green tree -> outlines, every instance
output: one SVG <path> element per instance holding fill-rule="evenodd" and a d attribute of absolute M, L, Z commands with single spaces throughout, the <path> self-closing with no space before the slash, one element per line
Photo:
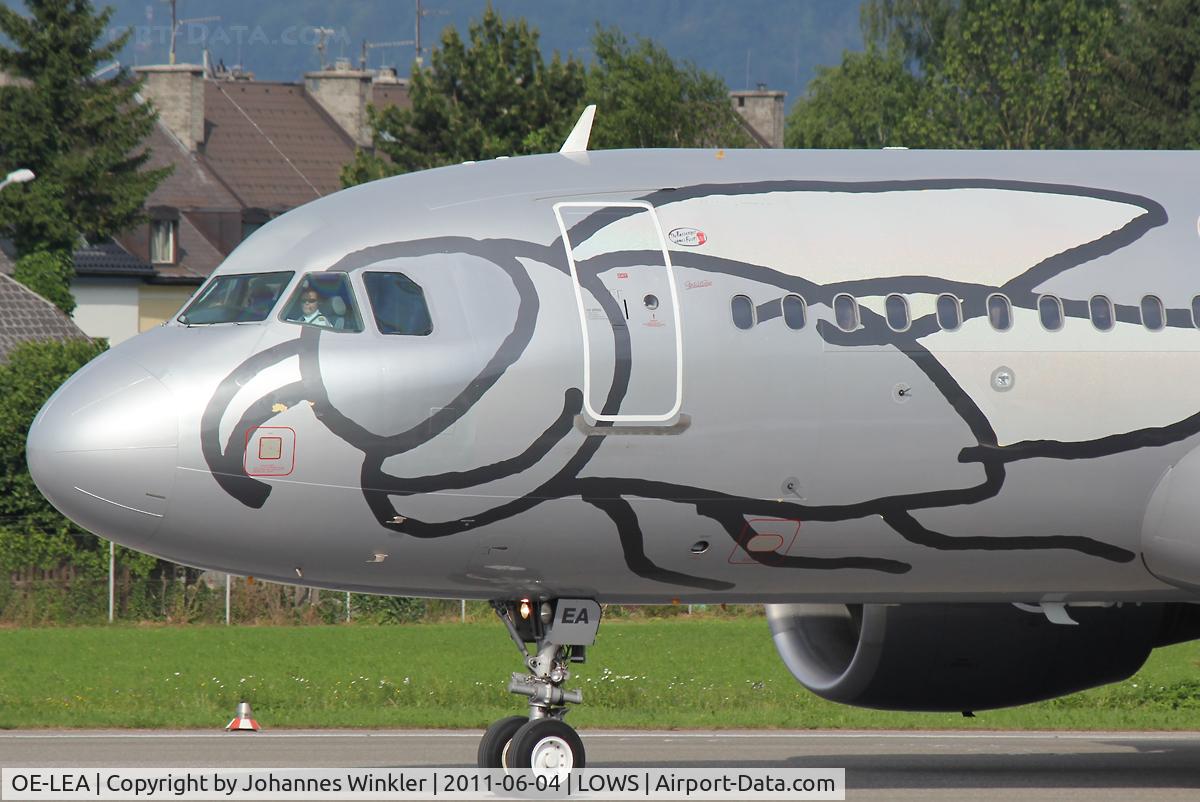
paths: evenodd
<path fill-rule="evenodd" d="M 538 46 L 538 34 L 522 20 L 507 23 L 489 6 L 481 21 L 470 24 L 467 43 L 452 26 L 447 27 L 431 57 L 431 68 L 414 68 L 410 85 L 411 109 L 368 109 L 370 123 L 374 131 L 374 154 L 359 150 L 354 161 L 343 170 L 342 183 L 351 185 L 383 176 L 466 161 L 537 152 L 565 138 L 582 105 L 584 69 L 576 60 L 561 61 L 556 55 L 547 65 Z"/>
<path fill-rule="evenodd" d="M 921 81 L 908 70 L 894 51 L 886 52 L 871 47 L 866 53 L 847 52 L 840 66 L 822 69 L 809 86 L 809 97 L 796 104 L 789 118 L 785 132 L 785 145 L 794 148 L 836 148 L 904 146 L 919 148 L 924 132 L 919 124 L 919 111 L 924 87 Z"/>
<path fill-rule="evenodd" d="M 19 258 L 14 268 L 12 277 L 51 302 L 68 315 L 74 311 L 75 300 L 69 289 L 74 270 L 71 259 L 62 253 L 54 253 L 47 251 L 35 251 Z"/>
<path fill-rule="evenodd" d="M 597 61 L 589 69 L 587 101 L 598 105 L 590 146 L 597 148 L 705 147 L 714 146 L 747 147 L 751 142 L 730 102 L 728 88 L 722 79 L 687 62 L 678 65 L 663 48 L 650 40 L 642 39 L 632 46 L 625 36 L 615 29 L 597 29 L 592 41 Z"/>
<path fill-rule="evenodd" d="M 27 566 L 52 568 L 69 561 L 86 567 L 99 564 L 95 555 L 99 543 L 94 536 L 80 531 L 52 507 L 38 491 L 26 464 L 25 440 L 34 417 L 55 389 L 81 367 L 104 350 L 102 343 L 81 339 L 24 343 L 9 351 L 7 363 L 0 365 L 0 465 L 0 571 Z"/>
<path fill-rule="evenodd" d="M 1108 118 L 1103 99 L 1110 50 L 1122 8 L 1115 0 L 874 0 L 864 5 L 862 19 L 868 53 L 845 53 L 841 67 L 823 72 L 789 116 L 788 144 L 795 146 L 877 147 L 883 144 L 956 148 L 1076 148 L 1094 145 Z"/>
<path fill-rule="evenodd" d="M 1117 0 L 965 0 L 948 23 L 946 33 L 938 45 L 938 65 L 929 75 L 931 93 L 925 125 L 934 146 L 950 147 L 1022 149 L 1087 147 L 1105 121 L 1101 103 L 1104 56 L 1118 18 Z"/>
<path fill-rule="evenodd" d="M 105 78 L 93 76 L 112 61 L 128 39 L 128 33 L 104 45 L 97 44 L 106 33 L 113 12 L 111 8 L 97 14 L 89 0 L 26 0 L 29 17 L 0 4 L 0 43 L 0 69 L 13 80 L 0 88 L 0 166 L 32 168 L 38 177 L 31 183 L 5 189 L 0 195 L 0 236 L 10 236 L 21 254 L 42 250 L 70 253 L 81 235 L 90 239 L 106 238 L 125 230 L 140 219 L 145 198 L 170 170 L 144 170 L 148 154 L 142 144 L 154 125 L 155 109 L 135 99 L 140 85 L 124 67 Z"/>
<path fill-rule="evenodd" d="M 1200 145 L 1200 0 L 1137 0 L 1129 4 L 1124 18 L 1116 28 L 1103 99 L 1110 123 L 1098 134 L 1103 146 L 1136 149 L 1195 149 Z"/>

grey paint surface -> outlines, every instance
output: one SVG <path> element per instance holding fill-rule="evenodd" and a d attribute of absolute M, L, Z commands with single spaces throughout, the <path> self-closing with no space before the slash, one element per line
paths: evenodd
<path fill-rule="evenodd" d="M 1154 575 L 1156 550 L 1199 555 L 1185 512 L 1158 515 L 1176 530 L 1143 535 L 1142 519 L 1161 476 L 1196 447 L 1200 422 L 1200 335 L 1190 318 L 1200 205 L 1190 188 L 1200 162 L 1190 153 L 627 151 L 529 157 L 439 169 L 372 183 L 307 204 L 262 228 L 233 253 L 217 274 L 290 271 L 347 271 L 363 306 L 363 271 L 400 270 L 425 288 L 435 326 L 428 338 L 322 330 L 285 323 L 159 327 L 108 353 L 62 389 L 33 426 L 28 454 L 39 485 L 65 513 L 106 537 L 185 563 L 273 579 L 372 592 L 472 598 L 581 596 L 609 602 L 720 601 L 1145 601 L 1195 598 L 1196 564 Z M 674 323 L 639 302 L 666 268 L 627 208 L 569 218 L 578 289 L 554 211 L 563 202 L 652 206 L 663 231 L 708 231 L 701 245 L 666 241 L 681 322 L 681 353 L 673 357 Z M 253 430 L 266 425 L 295 432 L 296 467 L 284 478 L 247 477 L 243 453 Z M 894 291 L 909 298 L 916 318 L 908 331 L 891 331 L 871 303 Z M 966 320 L 958 332 L 939 332 L 927 304 L 943 291 L 962 298 Z M 1068 319 L 1064 332 L 1045 332 L 1036 323 L 1036 298 L 1046 290 L 1064 298 Z M 1012 298 L 1018 321 L 1008 333 L 987 327 L 983 299 L 997 291 Z M 1168 305 L 1168 331 L 1148 332 L 1133 315 L 1144 293 L 1156 293 Z M 1079 311 L 1099 292 L 1118 304 L 1115 330 L 1097 333 Z M 832 321 L 831 299 L 844 291 L 863 302 L 861 327 L 843 332 Z M 792 332 L 775 309 L 789 292 L 808 301 L 809 326 Z M 730 298 L 747 294 L 760 312 L 749 331 L 731 324 Z M 611 428 L 582 416 L 586 376 L 601 414 L 635 416 Z M 681 418 L 636 422 L 672 399 L 682 370 Z M 996 392 L 987 379 L 1003 368 L 1017 376 L 1012 392 Z"/>

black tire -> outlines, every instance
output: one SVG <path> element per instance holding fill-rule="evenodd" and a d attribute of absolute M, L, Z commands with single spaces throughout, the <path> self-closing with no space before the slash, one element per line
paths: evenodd
<path fill-rule="evenodd" d="M 551 771 L 584 768 L 586 764 L 586 756 L 581 738 L 574 729 L 559 719 L 545 718 L 530 720 L 513 735 L 508 756 L 509 766 L 515 768 L 531 768 Z M 553 760 L 556 756 L 570 764 L 533 766 L 534 762 L 547 758 Z"/>
<path fill-rule="evenodd" d="M 530 720 L 525 716 L 512 716 L 495 722 L 487 728 L 479 745 L 477 757 L 477 764 L 479 768 L 507 768 L 504 764 L 505 751 L 509 748 L 514 735 L 519 729 Z"/>

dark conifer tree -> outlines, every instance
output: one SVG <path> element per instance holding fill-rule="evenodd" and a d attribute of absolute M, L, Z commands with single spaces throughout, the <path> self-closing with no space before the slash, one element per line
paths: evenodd
<path fill-rule="evenodd" d="M 97 13 L 90 0 L 26 0 L 28 15 L 0 4 L 0 32 L 12 45 L 0 47 L 0 134 L 0 171 L 29 167 L 38 177 L 32 182 L 0 191 L 0 236 L 11 237 L 22 255 L 41 250 L 70 253 L 81 235 L 89 240 L 109 237 L 129 228 L 141 218 L 145 198 L 170 170 L 144 170 L 148 155 L 143 143 L 155 124 L 156 110 L 136 97 L 140 85 L 125 67 L 106 71 L 128 39 L 129 32 L 107 41 L 112 8 Z"/>

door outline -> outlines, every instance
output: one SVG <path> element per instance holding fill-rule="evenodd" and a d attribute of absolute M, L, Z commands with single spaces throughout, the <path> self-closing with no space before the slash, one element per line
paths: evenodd
<path fill-rule="evenodd" d="M 555 203 L 553 209 L 566 251 L 580 322 L 583 341 L 583 400 L 585 412 L 596 422 L 631 423 L 656 423 L 670 421 L 679 414 L 682 403 L 683 378 L 682 333 L 679 298 L 673 268 L 662 227 L 653 206 L 645 201 L 577 201 Z M 582 290 L 573 253 L 573 248 L 561 211 L 565 208 L 633 208 L 647 210 L 654 225 L 667 274 L 672 304 L 676 351 L 675 357 L 676 373 L 675 380 L 676 392 L 674 404 L 669 411 L 663 414 L 648 415 L 632 414 L 604 415 L 593 409 L 590 400 L 591 381 L 590 372 L 591 355 L 586 312 L 582 297 Z"/>

